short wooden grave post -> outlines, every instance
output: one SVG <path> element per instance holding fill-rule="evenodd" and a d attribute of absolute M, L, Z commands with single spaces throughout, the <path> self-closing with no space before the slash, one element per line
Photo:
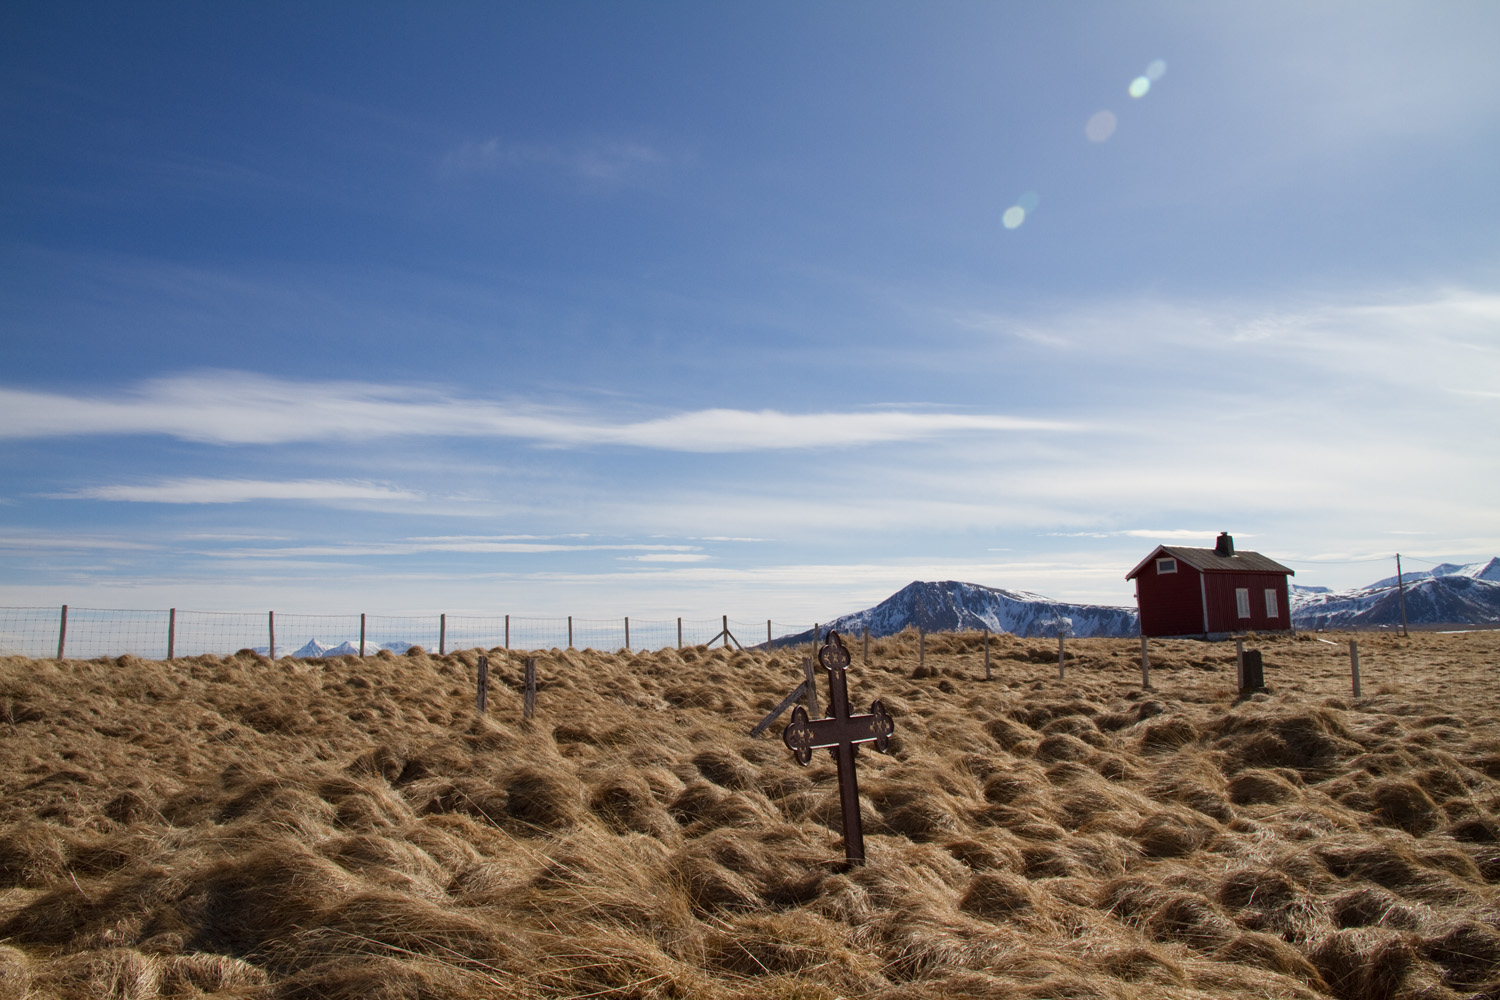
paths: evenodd
<path fill-rule="evenodd" d="M 536 692 L 536 658 L 528 657 L 525 663 L 523 713 L 523 717 L 528 720 L 532 718 L 535 710 Z"/>
<path fill-rule="evenodd" d="M 1357 641 L 1351 640 L 1350 645 L 1350 657 L 1353 698 L 1361 698 L 1361 688 L 1359 658 Z"/>
<path fill-rule="evenodd" d="M 1143 635 L 1140 637 L 1141 649 L 1142 685 L 1144 689 L 1150 689 L 1150 666 L 1148 644 L 1147 637 Z"/>
<path fill-rule="evenodd" d="M 1236 638 L 1237 688 L 1243 690 L 1245 686 L 1244 663 L 1244 646 L 1242 638 Z"/>
<path fill-rule="evenodd" d="M 478 660 L 478 672 L 476 702 L 476 712 L 480 715 L 485 714 L 487 705 L 487 693 L 489 664 L 486 656 L 481 655 Z"/>
<path fill-rule="evenodd" d="M 808 713 L 813 718 L 818 718 L 822 716 L 820 709 L 815 676 L 812 659 L 805 657 L 803 661 L 804 679 Z"/>
<path fill-rule="evenodd" d="M 810 720 L 805 708 L 798 706 L 783 734 L 783 740 L 801 766 L 810 763 L 813 749 L 828 748 L 836 759 L 846 862 L 848 866 L 862 865 L 865 858 L 855 761 L 857 744 L 873 743 L 878 752 L 887 752 L 895 723 L 878 699 L 873 702 L 869 714 L 852 716 L 849 709 L 846 670 L 851 658 L 836 630 L 831 632 L 819 653 L 819 661 L 828 673 L 832 715 L 824 719 Z"/>
<path fill-rule="evenodd" d="M 869 649 L 870 637 L 870 633 L 868 625 L 863 627 L 863 663 L 867 665 L 870 663 L 870 653 Z"/>

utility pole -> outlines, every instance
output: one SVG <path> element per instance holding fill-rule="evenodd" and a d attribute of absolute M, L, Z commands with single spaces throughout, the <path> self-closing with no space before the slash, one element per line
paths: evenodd
<path fill-rule="evenodd" d="M 1407 616 L 1404 592 L 1404 580 L 1402 576 L 1400 556 L 1397 552 L 1396 557 L 1399 598 L 1402 623 L 1402 633 L 1403 637 L 1408 637 Z"/>

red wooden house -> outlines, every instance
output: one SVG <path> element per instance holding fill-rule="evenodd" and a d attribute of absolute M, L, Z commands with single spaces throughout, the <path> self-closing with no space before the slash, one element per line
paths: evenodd
<path fill-rule="evenodd" d="M 1283 631 L 1291 628 L 1287 578 L 1295 572 L 1256 552 L 1236 552 L 1229 533 L 1220 533 L 1214 549 L 1160 545 L 1125 577 L 1135 580 L 1141 634 L 1149 637 L 1200 636 L 1250 631 Z"/>

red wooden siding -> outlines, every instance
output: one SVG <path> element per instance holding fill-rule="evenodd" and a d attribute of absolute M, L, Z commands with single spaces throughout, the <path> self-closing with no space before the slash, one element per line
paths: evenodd
<path fill-rule="evenodd" d="M 1151 636 L 1203 634 L 1202 592 L 1200 585 L 1201 572 L 1178 559 L 1176 573 L 1158 574 L 1155 559 L 1135 578 L 1138 608 L 1140 613 L 1142 634 Z"/>
<path fill-rule="evenodd" d="M 1206 577 L 1209 632 L 1222 632 L 1282 630 L 1290 628 L 1287 579 L 1283 574 L 1259 573 L 1207 573 Z M 1236 588 L 1246 588 L 1249 592 L 1249 618 L 1239 618 L 1235 594 Z M 1277 592 L 1277 618 L 1267 618 L 1264 593 L 1268 588 Z M 1196 630 L 1203 631 L 1201 623 Z"/>

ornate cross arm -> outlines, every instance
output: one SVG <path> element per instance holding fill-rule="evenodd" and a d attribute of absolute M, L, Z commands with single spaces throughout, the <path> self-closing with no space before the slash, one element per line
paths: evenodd
<path fill-rule="evenodd" d="M 793 752 L 798 763 L 805 766 L 810 763 L 813 750 L 823 748 L 834 749 L 845 743 L 852 744 L 872 743 L 878 752 L 888 752 L 889 738 L 894 732 L 894 721 L 878 699 L 872 703 L 869 714 L 850 716 L 844 719 L 830 718 L 810 720 L 804 707 L 799 706 L 793 711 L 792 720 L 783 732 L 783 742 Z"/>

